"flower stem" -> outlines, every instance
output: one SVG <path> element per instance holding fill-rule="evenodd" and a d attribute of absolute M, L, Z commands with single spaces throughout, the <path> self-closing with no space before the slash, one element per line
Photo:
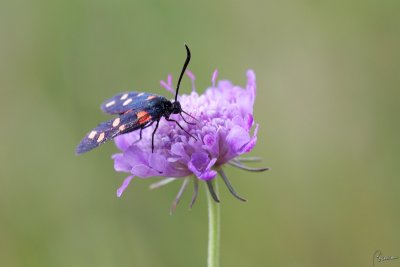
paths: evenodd
<path fill-rule="evenodd" d="M 220 265 L 219 257 L 220 237 L 220 204 L 214 201 L 209 190 L 206 190 L 207 194 L 208 210 L 209 233 L 208 234 L 208 254 L 207 267 L 219 267 Z M 218 188 L 217 179 L 214 179 L 214 189 L 216 194 L 218 194 Z"/>

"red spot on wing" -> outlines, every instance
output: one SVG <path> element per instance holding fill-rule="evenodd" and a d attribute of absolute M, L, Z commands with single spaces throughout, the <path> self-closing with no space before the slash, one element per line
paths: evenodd
<path fill-rule="evenodd" d="M 140 125 L 142 125 L 151 120 L 152 117 L 151 116 L 148 112 L 144 111 L 139 111 L 137 114 L 138 121 Z"/>

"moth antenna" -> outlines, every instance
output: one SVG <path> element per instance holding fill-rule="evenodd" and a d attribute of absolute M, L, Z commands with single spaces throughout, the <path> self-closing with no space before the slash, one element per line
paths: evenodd
<path fill-rule="evenodd" d="M 186 51 L 187 53 L 187 57 L 182 69 L 181 73 L 179 77 L 176 90 L 175 101 L 176 103 L 178 95 L 179 91 L 180 84 L 183 76 L 189 63 L 191 58 L 191 54 L 189 49 L 187 45 L 185 44 Z"/>

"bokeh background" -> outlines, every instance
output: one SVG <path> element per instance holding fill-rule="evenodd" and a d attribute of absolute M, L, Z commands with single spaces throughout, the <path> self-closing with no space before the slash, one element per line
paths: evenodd
<path fill-rule="evenodd" d="M 174 215 L 169 216 L 169 207 L 180 185 L 174 184 L 151 192 L 148 187 L 153 180 L 135 180 L 120 200 L 114 193 L 126 175 L 114 172 L 110 156 L 118 150 L 111 143 L 83 156 L 74 156 L 75 146 L 91 127 L 108 118 L 98 110 L 101 101 L 123 90 L 140 90 L 170 95 L 158 85 L 170 73 L 178 75 L 185 57 L 183 42 L 189 43 L 192 53 L 191 70 L 197 75 L 196 86 L 201 91 L 210 85 L 212 71 L 218 67 L 221 78 L 227 78 L 240 85 L 246 85 L 245 71 L 250 67 L 257 73 L 258 91 L 254 116 L 261 126 L 258 145 L 250 155 L 263 157 L 263 162 L 254 166 L 271 166 L 273 171 L 259 175 L 225 168 L 238 192 L 249 200 L 244 204 L 233 198 L 225 188 L 221 188 L 222 210 L 222 266 L 371 266 L 373 252 L 380 248 L 385 255 L 400 256 L 399 166 L 400 63 L 400 5 L 398 1 L 174 1 L 97 1 L 89 0 L 53 1 L 1 0 L 0 8 L 0 266 L 206 266 L 207 218 L 205 191 L 203 187 L 198 202 L 193 210 L 188 209 L 190 195 L 188 191 Z M 181 93 L 190 92 L 191 85 L 186 76 Z M 399 260 L 387 264 L 398 266 Z"/>

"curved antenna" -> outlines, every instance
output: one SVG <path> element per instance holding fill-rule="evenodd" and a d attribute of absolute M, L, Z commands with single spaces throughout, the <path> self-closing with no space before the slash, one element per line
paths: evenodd
<path fill-rule="evenodd" d="M 187 57 L 182 69 L 177 85 L 175 99 L 175 103 L 177 100 L 177 98 L 181 81 L 187 67 L 189 63 L 191 58 L 191 54 L 189 49 L 187 45 L 185 44 L 186 49 L 187 53 Z"/>

